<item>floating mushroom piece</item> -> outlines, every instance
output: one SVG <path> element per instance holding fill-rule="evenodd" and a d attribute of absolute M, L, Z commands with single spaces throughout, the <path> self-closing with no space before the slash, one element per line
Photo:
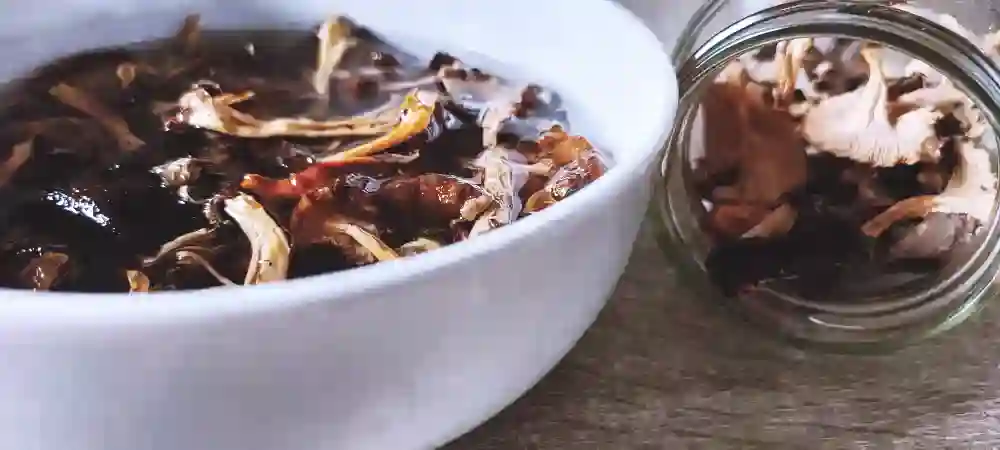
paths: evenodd
<path fill-rule="evenodd" d="M 127 270 L 127 276 L 130 288 L 130 293 L 145 293 L 150 291 L 151 283 L 149 278 L 143 273 L 137 270 Z"/>
<path fill-rule="evenodd" d="M 243 284 L 257 284 L 283 280 L 287 274 L 289 261 L 290 245 L 284 231 L 271 217 L 261 204 L 248 195 L 242 194 L 230 199 L 225 200 L 225 212 L 231 216 L 244 232 L 251 244 L 251 257 Z"/>
<path fill-rule="evenodd" d="M 536 213 L 569 196 L 601 176 L 606 171 L 607 166 L 604 158 L 591 143 L 581 136 L 571 136 L 559 127 L 555 127 L 539 141 L 545 160 L 551 161 L 556 168 L 543 188 L 527 199 L 524 206 L 524 213 Z M 546 170 L 542 164 L 541 169 Z"/>
<path fill-rule="evenodd" d="M 21 273 L 21 277 L 25 285 L 34 290 L 49 290 L 58 280 L 61 275 L 62 269 L 69 261 L 69 256 L 63 253 L 53 252 L 46 252 L 31 260 Z"/>
<path fill-rule="evenodd" d="M 243 96 L 224 95 L 216 97 L 208 93 L 204 88 L 196 87 L 177 100 L 180 110 L 172 119 L 173 122 L 237 137 L 258 139 L 284 136 L 289 137 L 307 137 L 311 138 L 330 137 L 373 136 L 390 131 L 394 125 L 390 122 L 361 118 L 356 118 L 326 121 L 317 121 L 305 118 L 281 118 L 262 120 L 241 112 L 230 105 Z"/>
<path fill-rule="evenodd" d="M 463 218 L 478 217 L 470 233 L 470 238 L 514 222 L 521 212 L 522 202 L 518 194 L 525 183 L 529 174 L 522 158 L 516 158 L 519 154 L 512 150 L 499 147 L 490 147 L 483 152 L 477 162 L 482 169 L 484 195 L 463 205 Z"/>
<path fill-rule="evenodd" d="M 351 27 L 341 16 L 334 16 L 322 24 L 317 33 L 318 41 L 317 66 L 313 80 L 313 85 L 316 92 L 323 95 L 328 94 L 329 82 L 330 78 L 349 48 L 357 43 L 351 35 Z"/>

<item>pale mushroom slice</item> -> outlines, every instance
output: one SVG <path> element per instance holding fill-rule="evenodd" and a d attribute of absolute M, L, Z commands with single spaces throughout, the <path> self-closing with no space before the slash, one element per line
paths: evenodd
<path fill-rule="evenodd" d="M 130 293 L 146 293 L 150 291 L 151 285 L 151 280 L 143 272 L 136 270 L 127 270 L 126 276 L 130 286 Z"/>
<path fill-rule="evenodd" d="M 989 153 L 967 139 L 957 145 L 959 160 L 945 189 L 941 194 L 920 196 L 908 198 L 895 204 L 863 225 L 862 232 L 869 236 L 876 237 L 881 235 L 892 225 L 902 220 L 913 218 L 922 218 L 933 212 L 948 214 L 964 214 L 983 224 L 988 222 L 992 214 L 997 192 L 997 179 L 991 168 Z"/>
<path fill-rule="evenodd" d="M 522 203 L 518 195 L 519 191 L 527 181 L 528 177 L 522 163 L 512 161 L 512 156 L 517 152 L 502 147 L 494 146 L 483 151 L 478 160 L 478 164 L 482 169 L 483 178 L 482 184 L 485 194 L 478 199 L 469 200 L 466 204 L 473 203 L 477 205 L 487 204 L 486 210 L 475 222 L 468 237 L 474 237 L 496 228 L 510 224 L 517 218 L 520 213 Z M 492 201 L 486 202 L 481 200 L 484 196 Z M 463 213 L 467 208 L 463 204 Z"/>
<path fill-rule="evenodd" d="M 442 244 L 434 240 L 428 238 L 420 237 L 401 246 L 398 253 L 402 256 L 410 256 L 423 253 L 441 248 Z"/>
<path fill-rule="evenodd" d="M 814 42 L 813 38 L 807 37 L 794 39 L 782 42 L 778 50 L 776 60 L 780 61 L 778 77 L 775 89 L 775 100 L 783 103 L 790 100 L 799 82 L 802 71 L 803 63 L 809 52 L 813 47 Z"/>
<path fill-rule="evenodd" d="M 58 100 L 64 104 L 78 110 L 94 119 L 104 128 L 115 137 L 119 147 L 126 151 L 134 151 L 145 145 L 144 141 L 132 134 L 126 121 L 84 91 L 65 83 L 61 83 L 50 89 L 49 93 Z"/>
<path fill-rule="evenodd" d="M 189 14 L 184 20 L 173 37 L 175 44 L 182 48 L 182 52 L 189 55 L 195 53 L 201 41 L 202 34 L 201 17 L 199 14 Z"/>
<path fill-rule="evenodd" d="M 349 24 L 340 16 L 334 16 L 325 21 L 319 28 L 317 34 L 318 41 L 317 60 L 317 66 L 313 76 L 312 85 L 317 94 L 324 95 L 328 94 L 330 79 L 348 50 L 356 45 L 356 40 L 352 36 L 352 31 Z"/>
<path fill-rule="evenodd" d="M 326 225 L 333 232 L 344 234 L 353 240 L 361 247 L 367 251 L 374 257 L 376 261 L 385 261 L 399 259 L 399 254 L 376 236 L 357 225 L 345 222 L 337 222 Z"/>
<path fill-rule="evenodd" d="M 46 252 L 34 258 L 33 258 L 21 272 L 20 276 L 26 285 L 37 291 L 48 291 L 58 280 L 63 268 L 69 261 L 69 256 L 63 253 L 57 252 Z"/>
<path fill-rule="evenodd" d="M 436 93 L 426 91 L 416 90 L 406 96 L 399 110 L 399 118 L 395 125 L 386 133 L 373 140 L 323 158 L 322 162 L 348 161 L 354 159 L 366 157 L 382 152 L 403 143 L 426 130 L 431 124 L 438 99 Z"/>
<path fill-rule="evenodd" d="M 385 119 L 360 117 L 338 120 L 320 121 L 304 118 L 278 118 L 263 120 L 237 110 L 230 105 L 248 97 L 249 94 L 238 95 L 230 94 L 214 97 L 202 88 L 195 88 L 182 95 L 178 102 L 180 110 L 173 120 L 194 127 L 242 138 L 303 137 L 315 138 L 330 137 L 358 137 L 375 136 L 386 133 L 393 129 L 394 123 Z"/>
<path fill-rule="evenodd" d="M 119 65 L 116 69 L 116 75 L 120 82 L 120 87 L 124 89 L 128 88 L 135 80 L 138 74 L 139 69 L 136 63 L 127 62 Z"/>
<path fill-rule="evenodd" d="M 475 76 L 467 73 L 463 76 L 456 76 L 455 72 L 461 73 L 466 70 L 460 61 L 456 61 L 450 65 L 442 67 L 437 74 L 437 78 L 448 96 L 460 104 L 471 103 L 480 105 L 480 113 L 477 119 L 483 130 L 483 148 L 489 148 L 496 145 L 497 136 L 503 125 L 516 111 L 517 105 L 521 100 L 522 94 L 527 87 L 516 87 L 504 83 L 497 77 L 481 74 Z"/>
<path fill-rule="evenodd" d="M 184 234 L 162 245 L 157 254 L 152 257 L 143 260 L 143 265 L 147 267 L 158 263 L 168 256 L 176 254 L 177 252 L 186 248 L 195 248 L 202 247 L 211 241 L 213 237 L 214 230 L 207 228 L 202 228 Z"/>
<path fill-rule="evenodd" d="M 828 98 L 811 108 L 803 120 L 802 134 L 810 144 L 819 150 L 827 153 L 880 167 L 890 167 L 899 164 L 913 164 L 923 161 L 936 161 L 939 157 L 939 145 L 934 125 L 944 114 L 932 107 L 918 108 L 903 114 L 893 123 L 889 116 L 888 92 L 878 49 L 866 45 L 861 51 L 862 56 L 869 66 L 869 79 L 862 87 L 853 91 Z"/>
<path fill-rule="evenodd" d="M 231 286 L 236 285 L 236 283 L 229 279 L 214 267 L 212 263 L 198 252 L 193 249 L 181 249 L 174 254 L 179 263 L 188 264 L 194 264 L 199 266 L 202 268 L 212 276 L 221 284 Z"/>
<path fill-rule="evenodd" d="M 9 183 L 16 173 L 32 156 L 34 147 L 34 135 L 28 139 L 14 145 L 8 158 L 0 164 L 0 187 L 4 186 Z"/>
<path fill-rule="evenodd" d="M 259 202 L 249 195 L 242 194 L 224 201 L 224 211 L 236 222 L 246 235 L 251 245 L 251 255 L 244 284 L 248 285 L 265 283 L 282 280 L 286 278 L 290 260 L 290 245 L 285 233 Z"/>

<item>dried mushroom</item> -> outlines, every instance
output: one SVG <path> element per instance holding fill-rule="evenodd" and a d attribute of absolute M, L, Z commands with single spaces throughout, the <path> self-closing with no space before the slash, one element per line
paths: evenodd
<path fill-rule="evenodd" d="M 0 286 L 35 290 L 143 293 L 265 283 L 368 265 L 425 253 L 510 224 L 586 187 L 606 171 L 609 159 L 587 140 L 571 134 L 558 96 L 536 84 L 515 84 L 467 65 L 443 52 L 421 65 L 344 17 L 333 15 L 312 33 L 305 31 L 218 31 L 202 29 L 199 15 L 190 15 L 171 39 L 72 55 L 30 73 L 0 96 L 0 188 L 5 189 L 0 255 Z"/>
<path fill-rule="evenodd" d="M 890 117 L 890 105 L 888 101 L 888 90 L 878 49 L 866 47 L 860 51 L 869 66 L 869 80 L 859 89 L 826 99 L 811 109 L 802 122 L 802 134 L 816 149 L 839 156 L 880 167 L 889 167 L 899 164 L 914 164 L 918 162 L 936 160 L 939 144 L 934 125 L 944 115 L 933 107 L 920 107 L 904 112 L 896 117 Z"/>
<path fill-rule="evenodd" d="M 693 160 L 694 185 L 706 208 L 702 222 L 712 246 L 705 264 L 712 280 L 727 295 L 742 295 L 764 286 L 795 295 L 830 298 L 881 277 L 887 280 L 929 276 L 946 264 L 993 219 L 998 182 L 985 140 L 987 125 L 977 107 L 966 94 L 934 67 L 872 43 L 849 39 L 816 37 L 790 40 L 740 57 L 724 68 L 703 94 L 701 106 L 705 151 Z M 996 36 L 976 37 L 950 16 L 905 5 L 898 7 L 938 22 L 978 44 L 987 54 L 996 55 Z M 527 200 L 529 212 L 537 198 Z"/>

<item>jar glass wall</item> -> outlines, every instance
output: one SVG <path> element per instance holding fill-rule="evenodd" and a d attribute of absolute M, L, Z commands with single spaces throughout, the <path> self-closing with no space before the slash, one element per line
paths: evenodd
<path fill-rule="evenodd" d="M 912 342 L 962 322 L 982 299 L 993 296 L 993 281 L 1000 266 L 1000 235 L 993 213 L 996 203 L 997 143 L 993 130 L 1000 128 L 1000 70 L 987 53 L 996 47 L 987 37 L 1000 16 L 993 14 L 988 1 L 923 1 L 895 7 L 884 1 L 796 1 L 757 11 L 778 1 L 719 0 L 707 2 L 685 29 L 675 49 L 682 100 L 656 191 L 661 246 L 700 295 L 735 309 L 745 317 L 796 342 L 818 345 L 834 351 L 875 350 Z"/>

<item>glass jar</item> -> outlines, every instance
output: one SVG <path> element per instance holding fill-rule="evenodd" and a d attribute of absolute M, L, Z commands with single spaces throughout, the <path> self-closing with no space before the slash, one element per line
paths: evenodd
<path fill-rule="evenodd" d="M 962 247 L 965 254 L 931 275 L 865 296 L 813 299 L 775 289 L 755 289 L 738 297 L 722 296 L 709 280 L 705 264 L 712 240 L 699 224 L 707 209 L 693 187 L 692 151 L 701 146 L 700 99 L 706 88 L 730 61 L 751 50 L 782 41 L 809 36 L 833 36 L 874 42 L 932 65 L 976 103 L 989 128 L 1000 129 L 1000 68 L 975 44 L 935 22 L 892 6 L 901 2 L 812 0 L 777 2 L 773 0 L 707 0 L 680 35 L 674 54 L 682 100 L 657 183 L 654 209 L 661 247 L 688 285 L 707 300 L 728 306 L 750 321 L 795 343 L 838 352 L 864 352 L 895 348 L 936 334 L 960 323 L 974 312 L 982 301 L 997 296 L 994 280 L 1000 267 L 1000 228 L 993 218 L 983 225 L 974 242 Z M 990 7 L 990 1 L 939 1 L 908 2 L 912 5 L 955 16 L 962 25 L 981 36 L 1000 22 L 1000 18 Z M 993 174 L 998 173 L 996 136 L 989 130 L 980 142 L 989 153 Z"/>

